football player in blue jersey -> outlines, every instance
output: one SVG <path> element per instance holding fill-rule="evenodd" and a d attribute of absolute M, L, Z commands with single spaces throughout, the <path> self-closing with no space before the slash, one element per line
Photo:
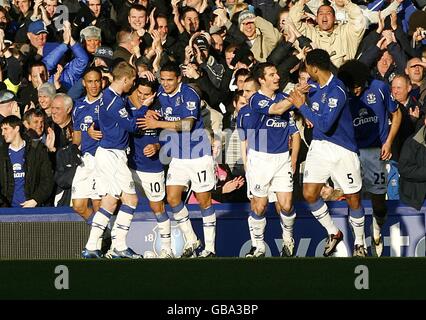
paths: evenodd
<path fill-rule="evenodd" d="M 362 186 L 361 171 L 357 145 L 345 86 L 339 79 L 332 74 L 330 57 L 328 53 L 321 49 L 314 49 L 307 54 L 305 63 L 307 71 L 314 82 L 307 98 L 305 94 L 296 89 L 291 92 L 290 99 L 302 114 L 306 118 L 313 124 L 313 139 L 307 155 L 304 171 L 303 182 L 303 194 L 313 214 L 316 218 L 327 231 L 328 237 L 325 245 L 324 256 L 329 256 L 334 253 L 339 242 L 343 240 L 343 234 L 335 225 L 329 213 L 327 205 L 320 197 L 320 191 L 330 177 L 342 188 L 349 207 L 349 221 L 354 231 L 355 239 L 353 256 L 366 256 L 364 224 L 365 216 L 360 199 L 360 191 Z"/>
<path fill-rule="evenodd" d="M 280 216 L 283 229 L 283 241 L 282 256 L 290 257 L 294 255 L 293 227 L 296 215 L 294 211 L 292 200 L 294 166 L 296 162 L 298 150 L 290 155 L 289 148 L 289 140 L 291 136 L 300 143 L 299 133 L 290 114 L 291 103 L 284 94 L 278 92 L 280 79 L 276 67 L 270 63 L 261 63 L 254 69 L 253 76 L 260 84 L 260 89 L 250 97 L 248 106 L 252 114 L 249 121 L 250 122 L 247 139 L 248 147 L 247 161 L 248 181 L 250 192 L 253 197 L 252 204 L 252 210 L 248 219 L 254 235 L 256 248 L 253 257 L 261 257 L 265 256 L 266 249 L 264 241 L 264 232 L 266 224 L 266 220 L 264 216 L 268 202 L 268 196 L 270 192 L 274 192 L 280 207 Z"/>
<path fill-rule="evenodd" d="M 355 137 L 359 148 L 364 190 L 370 194 L 372 202 L 373 214 L 372 235 L 372 253 L 377 256 L 381 256 L 383 249 L 383 240 L 381 234 L 381 229 L 385 221 L 387 212 L 386 201 L 387 178 L 386 161 L 391 159 L 391 147 L 399 129 L 402 117 L 401 111 L 392 96 L 388 85 L 380 80 L 370 79 L 370 70 L 365 64 L 356 60 L 350 60 L 340 67 L 338 76 L 344 83 L 350 92 L 348 100 L 353 119 L 353 124 L 355 131 Z"/>
<path fill-rule="evenodd" d="M 160 161 L 159 156 L 160 145 L 157 130 L 153 129 L 149 129 L 142 132 L 134 133 L 130 135 L 130 145 L 129 164 L 136 187 L 141 191 L 143 191 L 149 200 L 149 204 L 158 222 L 159 233 L 161 238 L 161 249 L 158 255 L 159 258 L 173 258 L 174 254 L 171 248 L 171 223 L 164 206 L 165 188 L 165 181 L 163 165 Z M 145 78 L 138 78 L 132 92 L 128 99 L 129 112 L 133 114 L 137 110 L 141 109 L 146 113 L 153 101 L 151 98 L 156 92 L 158 86 L 156 82 L 152 82 Z"/>
<path fill-rule="evenodd" d="M 95 155 L 99 142 L 89 136 L 87 131 L 90 126 L 98 121 L 98 117 L 100 97 L 101 93 L 102 73 L 100 69 L 96 67 L 89 67 L 83 75 L 82 83 L 86 91 L 86 97 L 76 101 L 72 115 L 73 125 L 73 144 L 80 146 L 80 150 L 82 155 L 82 163 L 78 166 L 73 179 L 72 188 L 72 204 L 75 211 L 86 220 L 89 220 L 93 213 L 98 211 L 100 204 L 100 198 L 97 192 L 96 185 Z M 90 198 L 93 206 L 91 207 L 87 206 Z"/>
<path fill-rule="evenodd" d="M 99 106 L 99 126 L 102 136 L 95 156 L 98 190 L 101 197 L 101 207 L 93 217 L 92 226 L 88 241 L 82 253 L 83 258 L 102 258 L 99 241 L 120 199 L 122 204 L 111 232 L 112 243 L 111 248 L 112 254 L 108 257 L 117 258 L 128 258 L 137 259 L 142 257 L 127 246 L 126 239 L 138 201 L 131 172 L 127 165 L 127 156 L 125 151 L 128 146 L 129 132 L 139 131 L 137 124 L 138 111 L 134 112 L 134 117 L 130 116 L 126 108 L 126 103 L 122 95 L 130 91 L 133 86 L 136 76 L 136 70 L 129 64 L 123 61 L 118 63 L 112 71 L 113 81 L 110 86 L 103 91 Z"/>
<path fill-rule="evenodd" d="M 182 257 L 196 257 L 196 250 L 201 244 L 194 231 L 188 215 L 188 210 L 182 202 L 182 193 L 191 184 L 191 188 L 194 192 L 200 205 L 203 222 L 205 249 L 201 252 L 200 257 L 214 257 L 216 253 L 215 246 L 216 216 L 211 197 L 211 191 L 215 185 L 214 164 L 211 152 L 211 143 L 206 133 L 200 111 L 200 97 L 190 86 L 181 82 L 180 68 L 172 63 L 163 65 L 160 72 L 161 85 L 158 91 L 158 99 L 160 103 L 162 120 L 160 120 L 159 115 L 148 116 L 140 121 L 144 130 L 153 129 L 163 129 L 160 135 L 160 141 L 163 145 L 161 152 L 167 154 L 171 159 L 166 179 L 167 199 L 176 220 L 185 238 L 185 245 Z"/>

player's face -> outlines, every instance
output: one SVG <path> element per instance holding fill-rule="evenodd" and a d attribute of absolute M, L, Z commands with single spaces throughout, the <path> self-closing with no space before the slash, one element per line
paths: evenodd
<path fill-rule="evenodd" d="M 153 94 L 153 92 L 151 88 L 147 86 L 145 86 L 139 85 L 138 87 L 132 94 L 133 96 L 134 94 L 137 99 L 137 101 L 141 104 L 149 97 Z"/>
<path fill-rule="evenodd" d="M 98 97 L 101 91 L 102 87 L 101 75 L 97 72 L 88 72 L 90 73 L 86 74 L 82 82 L 84 87 L 85 87 L 87 94 L 90 98 L 94 98 Z"/>
<path fill-rule="evenodd" d="M 18 126 L 14 128 L 12 127 L 8 124 L 5 124 L 1 126 L 2 136 L 3 136 L 6 143 L 12 143 L 15 138 L 19 132 L 19 126 Z"/>
<path fill-rule="evenodd" d="M 243 95 L 247 102 L 248 102 L 252 95 L 256 92 L 257 92 L 257 88 L 254 82 L 252 81 L 248 81 L 250 82 L 245 82 L 243 86 Z"/>
<path fill-rule="evenodd" d="M 278 74 L 277 69 L 274 67 L 266 67 L 264 71 L 264 79 L 261 79 L 261 84 L 263 88 L 267 88 L 274 91 L 278 89 L 279 87 L 279 82 L 280 78 Z"/>
<path fill-rule="evenodd" d="M 311 66 L 305 63 L 306 70 L 309 75 L 309 77 L 313 79 L 313 80 L 317 82 L 318 80 L 317 72 L 317 68 L 313 66 Z"/>
<path fill-rule="evenodd" d="M 332 8 L 329 6 L 324 6 L 320 7 L 317 13 L 317 21 L 319 28 L 323 31 L 332 31 L 333 27 L 334 27 L 335 17 Z"/>
<path fill-rule="evenodd" d="M 175 92 L 180 84 L 181 78 L 180 76 L 178 77 L 175 72 L 169 71 L 163 71 L 161 72 L 160 73 L 160 82 L 164 89 L 167 94 L 171 94 Z"/>

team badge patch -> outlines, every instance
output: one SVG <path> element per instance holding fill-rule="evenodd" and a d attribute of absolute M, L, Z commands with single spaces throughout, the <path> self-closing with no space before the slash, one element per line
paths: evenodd
<path fill-rule="evenodd" d="M 123 108 L 118 111 L 121 118 L 126 118 L 128 117 L 128 113 L 126 109 L 124 108 Z"/>
<path fill-rule="evenodd" d="M 268 106 L 269 102 L 268 100 L 260 100 L 258 104 L 260 108 L 264 108 Z"/>
<path fill-rule="evenodd" d="M 192 101 L 189 101 L 185 104 L 187 105 L 186 108 L 190 111 L 192 111 L 196 109 L 196 102 Z"/>
<path fill-rule="evenodd" d="M 328 104 L 329 108 L 333 108 L 337 107 L 338 99 L 333 98 L 329 98 L 328 100 Z"/>
<path fill-rule="evenodd" d="M 369 93 L 367 96 L 367 102 L 368 104 L 372 104 L 376 103 L 376 97 L 374 93 Z"/>

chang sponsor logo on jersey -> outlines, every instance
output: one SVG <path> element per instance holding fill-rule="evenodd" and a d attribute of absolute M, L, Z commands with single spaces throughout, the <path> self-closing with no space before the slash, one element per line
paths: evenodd
<path fill-rule="evenodd" d="M 353 119 L 353 123 L 354 127 L 357 127 L 364 124 L 373 123 L 378 123 L 378 116 L 368 116 L 369 114 L 367 109 L 365 108 L 361 108 L 358 113 L 359 117 Z"/>
<path fill-rule="evenodd" d="M 288 121 L 278 121 L 274 119 L 269 119 L 266 121 L 266 125 L 267 127 L 280 128 L 286 128 L 288 123 L 286 122 Z"/>

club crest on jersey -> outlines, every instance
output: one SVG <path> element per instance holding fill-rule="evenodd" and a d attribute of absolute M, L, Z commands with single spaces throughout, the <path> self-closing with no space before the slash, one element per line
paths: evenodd
<path fill-rule="evenodd" d="M 260 108 L 264 108 L 268 106 L 269 102 L 268 100 L 260 100 L 258 104 Z"/>
<path fill-rule="evenodd" d="M 376 97 L 374 93 L 369 93 L 367 96 L 367 102 L 368 104 L 372 104 L 376 103 Z"/>
<path fill-rule="evenodd" d="M 312 105 L 312 110 L 317 111 L 319 111 L 319 104 L 317 102 L 313 102 Z"/>
<path fill-rule="evenodd" d="M 128 113 L 126 109 L 124 108 L 123 108 L 118 111 L 121 118 L 126 118 L 128 117 Z"/>
<path fill-rule="evenodd" d="M 190 111 L 192 111 L 196 109 L 196 102 L 194 101 L 189 101 L 187 102 L 186 103 L 187 106 L 185 107 Z"/>
<path fill-rule="evenodd" d="M 334 98 L 329 98 L 328 100 L 328 104 L 329 108 L 333 108 L 337 107 L 338 99 Z"/>
<path fill-rule="evenodd" d="M 92 116 L 85 116 L 84 119 L 84 123 L 90 124 L 94 121 L 93 120 Z"/>

